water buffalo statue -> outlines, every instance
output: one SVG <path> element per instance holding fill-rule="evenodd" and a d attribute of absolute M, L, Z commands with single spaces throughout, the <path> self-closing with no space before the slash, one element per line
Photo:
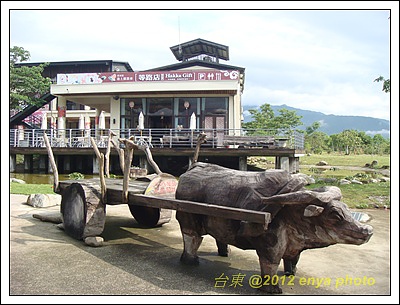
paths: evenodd
<path fill-rule="evenodd" d="M 258 255 L 262 277 L 275 275 L 282 258 L 286 272 L 294 274 L 297 262 L 302 251 L 307 249 L 320 248 L 339 243 L 360 245 L 367 242 L 371 238 L 373 230 L 371 226 L 362 224 L 352 218 L 351 213 L 346 204 L 340 201 L 342 196 L 339 188 L 334 186 L 327 186 L 312 190 L 308 190 L 303 187 L 306 183 L 302 178 L 283 170 L 275 169 L 258 172 L 239 171 L 208 163 L 196 162 L 188 171 L 180 176 L 176 193 L 176 198 L 181 199 L 252 210 L 270 212 L 271 220 L 266 230 L 262 224 L 251 223 L 208 215 L 202 215 L 179 211 L 175 214 L 180 225 L 184 246 L 181 261 L 188 264 L 199 264 L 197 252 L 204 235 L 209 234 L 216 239 L 219 255 L 227 257 L 229 250 L 228 245 L 232 245 L 242 249 L 254 249 Z M 283 293 L 278 284 L 260 287 L 266 293 Z"/>

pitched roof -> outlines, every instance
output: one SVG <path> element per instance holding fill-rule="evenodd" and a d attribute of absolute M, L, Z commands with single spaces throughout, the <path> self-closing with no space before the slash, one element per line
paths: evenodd
<path fill-rule="evenodd" d="M 177 60 L 182 61 L 201 55 L 207 55 L 215 57 L 218 62 L 218 59 L 229 60 L 229 47 L 224 45 L 198 38 L 194 40 L 177 45 L 170 48 L 174 55 Z"/>
<path fill-rule="evenodd" d="M 226 69 L 231 70 L 238 70 L 242 73 L 244 74 L 245 68 L 236 66 L 223 64 L 219 63 L 206 61 L 202 60 L 191 60 L 187 61 L 184 61 L 179 63 L 163 66 L 150 69 L 143 71 L 161 71 L 176 70 L 193 67 L 194 66 L 198 66 L 215 69 L 226 70 Z"/>

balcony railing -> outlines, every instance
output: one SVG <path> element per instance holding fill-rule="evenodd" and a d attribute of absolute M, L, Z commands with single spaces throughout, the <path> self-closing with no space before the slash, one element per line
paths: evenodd
<path fill-rule="evenodd" d="M 268 130 L 264 129 L 256 130 L 230 129 L 198 129 L 194 130 L 186 129 L 146 129 L 142 130 L 132 129 L 111 129 L 119 138 L 128 138 L 133 137 L 133 141 L 139 145 L 148 145 L 152 148 L 192 148 L 196 146 L 197 137 L 201 133 L 207 134 L 207 142 L 202 145 L 202 147 L 213 148 L 279 148 L 283 147 L 301 150 L 304 148 L 304 135 L 297 131 L 289 130 Z M 107 147 L 108 141 L 108 129 L 104 130 L 94 129 L 63 129 L 65 130 L 53 129 L 44 130 L 38 129 L 10 129 L 10 147 L 45 147 L 43 134 L 47 133 L 51 147 L 82 148 L 92 147 L 90 139 L 92 136 L 98 147 L 103 148 Z"/>

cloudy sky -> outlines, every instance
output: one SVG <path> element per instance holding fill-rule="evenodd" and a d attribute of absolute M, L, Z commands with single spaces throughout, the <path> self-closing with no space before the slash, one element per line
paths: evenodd
<path fill-rule="evenodd" d="M 177 63 L 169 47 L 199 38 L 229 46 L 230 60 L 219 62 L 246 68 L 246 73 L 243 105 L 260 105 L 266 103 L 322 112 L 326 114 L 366 116 L 390 120 L 390 95 L 382 91 L 382 83 L 373 82 L 379 75 L 390 79 L 390 45 L 391 9 L 394 4 L 386 2 L 359 2 L 342 5 L 327 2 L 323 5 L 305 2 L 285 4 L 264 6 L 247 2 L 246 8 L 232 6 L 224 2 L 202 2 L 204 6 L 192 1 L 192 10 L 179 10 L 180 7 L 191 7 L 185 2 L 152 5 L 157 10 L 144 10 L 150 7 L 136 2 L 99 2 L 94 6 L 93 2 L 67 5 L 62 2 L 52 10 L 44 10 L 39 3 L 27 2 L 23 5 L 11 2 L 9 6 L 9 45 L 22 47 L 31 53 L 30 62 L 92 60 L 115 60 L 128 62 L 134 70 L 142 70 Z M 219 8 L 211 10 L 206 7 Z"/>

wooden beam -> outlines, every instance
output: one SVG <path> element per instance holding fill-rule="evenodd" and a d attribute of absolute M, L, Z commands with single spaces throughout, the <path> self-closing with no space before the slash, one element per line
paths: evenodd
<path fill-rule="evenodd" d="M 53 171 L 54 181 L 53 186 L 54 192 L 57 192 L 59 187 L 59 179 L 57 166 L 55 161 L 52 149 L 50 144 L 48 138 L 47 134 L 44 132 L 43 136 L 45 144 L 49 158 L 51 166 Z"/>
<path fill-rule="evenodd" d="M 149 196 L 140 194 L 134 194 L 130 193 L 128 204 L 159 208 L 171 209 L 179 211 L 197 214 L 207 215 L 215 217 L 220 217 L 229 219 L 245 221 L 263 224 L 265 230 L 267 230 L 271 215 L 267 212 L 256 211 L 243 209 L 196 202 L 184 200 L 173 199 L 173 198 Z"/>

